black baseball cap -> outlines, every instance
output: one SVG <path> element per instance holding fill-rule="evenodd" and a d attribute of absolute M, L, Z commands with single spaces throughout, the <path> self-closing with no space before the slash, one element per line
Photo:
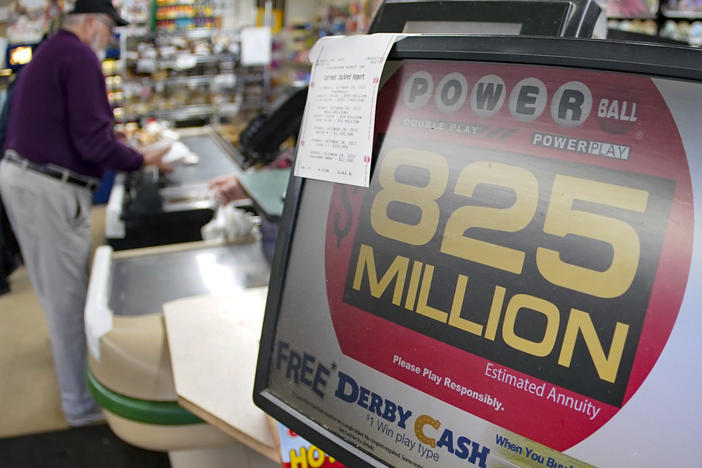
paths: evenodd
<path fill-rule="evenodd" d="M 105 14 L 113 20 L 116 26 L 125 26 L 129 24 L 129 22 L 120 16 L 110 0 L 77 0 L 73 10 L 68 14 L 81 14 L 100 13 Z"/>

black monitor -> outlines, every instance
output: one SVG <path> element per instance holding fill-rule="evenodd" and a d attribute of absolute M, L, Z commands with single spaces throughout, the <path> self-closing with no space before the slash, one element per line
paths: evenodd
<path fill-rule="evenodd" d="M 291 176 L 273 265 L 254 390 L 255 404 L 348 466 L 454 467 L 573 466 L 691 466 L 702 460 L 702 408 L 698 398 L 702 293 L 702 215 L 698 207 L 702 197 L 702 51 L 693 48 L 556 38 L 407 37 L 392 47 L 378 99 L 372 175 L 368 189 Z"/>
<path fill-rule="evenodd" d="M 369 28 L 369 33 L 395 32 L 435 34 L 510 35 L 527 35 L 581 37 L 591 37 L 601 10 L 595 0 L 503 0 L 385 0 L 378 9 Z"/>

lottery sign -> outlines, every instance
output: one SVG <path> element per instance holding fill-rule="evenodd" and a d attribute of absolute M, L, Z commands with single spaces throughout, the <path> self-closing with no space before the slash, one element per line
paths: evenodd
<path fill-rule="evenodd" d="M 639 388 L 663 349 L 680 307 L 690 266 L 693 209 L 689 168 L 675 123 L 653 79 L 601 72 L 490 64 L 407 61 L 385 85 L 379 97 L 374 173 L 368 189 L 337 185 L 332 192 L 326 231 L 325 270 L 329 308 L 338 343 L 346 355 L 438 399 L 553 449 L 564 450 L 583 440 L 612 418 Z"/>

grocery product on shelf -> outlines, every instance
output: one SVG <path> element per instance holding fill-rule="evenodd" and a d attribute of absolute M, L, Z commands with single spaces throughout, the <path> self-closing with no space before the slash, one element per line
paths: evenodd
<path fill-rule="evenodd" d="M 154 21 L 155 29 L 159 31 L 167 31 L 171 32 L 199 28 L 216 28 L 220 23 L 219 17 L 213 4 L 208 0 L 156 0 L 154 11 Z"/>
<path fill-rule="evenodd" d="M 126 119 L 136 120 L 150 116 L 178 121 L 193 119 L 213 119 L 232 116 L 243 110 L 260 110 L 265 100 L 264 67 L 243 67 L 240 62 L 240 40 L 238 34 L 231 32 L 200 29 L 175 33 L 160 32 L 146 36 L 130 36 L 122 39 L 123 68 L 122 72 Z"/>
<path fill-rule="evenodd" d="M 659 8 L 659 0 L 615 0 L 607 2 L 607 17 L 628 18 L 655 18 Z"/>
<path fill-rule="evenodd" d="M 629 33 L 645 34 L 651 36 L 659 36 L 658 41 L 676 41 L 695 46 L 702 46 L 702 0 L 660 0 L 627 0 L 608 1 L 607 13 L 609 18 L 608 28 Z"/>

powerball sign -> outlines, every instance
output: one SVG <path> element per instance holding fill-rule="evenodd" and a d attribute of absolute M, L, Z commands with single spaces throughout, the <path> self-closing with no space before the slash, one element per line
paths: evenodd
<path fill-rule="evenodd" d="M 379 95 L 373 175 L 369 188 L 336 185 L 330 202 L 325 247 L 325 274 L 332 321 L 342 351 L 346 355 L 438 399 L 561 452 L 583 440 L 611 419 L 641 386 L 664 347 L 676 319 L 688 277 L 692 244 L 693 207 L 689 169 L 676 124 L 651 78 L 611 73 L 525 66 L 417 61 L 405 63 L 386 84 Z"/>

